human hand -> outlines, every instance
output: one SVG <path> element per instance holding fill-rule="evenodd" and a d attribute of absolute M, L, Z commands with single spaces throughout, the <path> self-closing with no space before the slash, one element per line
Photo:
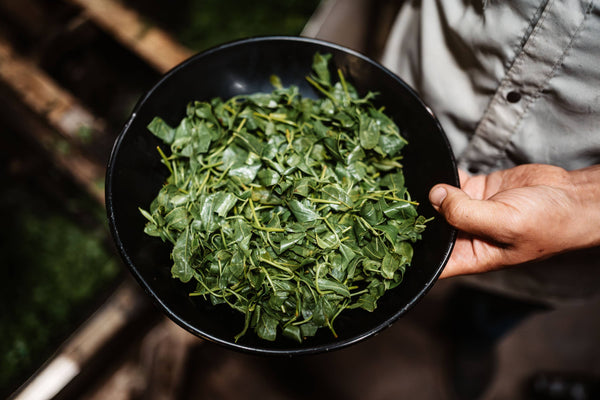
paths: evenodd
<path fill-rule="evenodd" d="M 434 208 L 444 216 L 448 223 L 460 230 L 453 252 L 441 276 L 443 278 L 457 275 L 479 273 L 549 257 L 555 254 L 575 249 L 600 245 L 600 166 L 569 172 L 559 167 L 537 164 L 527 164 L 510 169 L 494 172 L 488 175 L 470 176 L 465 171 L 459 171 L 462 190 L 446 184 L 435 185 L 428 195 Z"/>

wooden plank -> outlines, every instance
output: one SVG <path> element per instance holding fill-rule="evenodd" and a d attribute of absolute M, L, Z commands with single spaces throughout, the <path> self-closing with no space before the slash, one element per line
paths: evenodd
<path fill-rule="evenodd" d="M 48 400 L 53 398 L 75 379 L 85 371 L 86 367 L 119 335 L 131 325 L 133 321 L 141 315 L 152 311 L 146 298 L 132 280 L 126 280 L 110 297 L 64 344 L 50 360 L 27 382 L 14 395 L 13 400 Z"/>
<path fill-rule="evenodd" d="M 63 88 L 33 62 L 19 55 L 8 41 L 0 35 L 0 100 L 5 100 L 11 105 L 5 111 L 19 134 L 27 135 L 43 148 L 58 168 L 69 173 L 75 181 L 100 203 L 104 205 L 104 166 L 92 161 L 82 150 L 82 129 L 92 133 L 92 140 L 105 132 L 105 123 L 90 112 L 70 93 Z M 138 326 L 140 315 L 154 314 L 155 310 L 148 307 L 149 301 L 130 278 L 109 299 L 96 313 L 71 336 L 57 352 L 15 395 L 18 400 L 55 398 L 93 380 L 88 376 L 90 371 L 98 372 L 99 359 L 102 355 L 113 358 L 117 355 L 110 354 L 116 340 L 126 342 L 125 331 L 141 328 L 143 334 L 146 326 Z M 147 26 L 137 14 L 116 2 L 108 0 L 66 0 L 83 8 L 81 19 L 88 18 L 111 34 L 127 48 L 160 72 L 164 72 L 192 55 L 191 51 L 180 45 L 160 29 Z M 153 344 L 148 351 L 157 362 L 155 368 L 143 375 L 144 381 L 154 382 L 152 390 L 156 396 L 172 393 L 177 389 L 177 379 L 185 362 L 188 347 L 199 340 L 166 319 L 156 335 L 159 352 L 153 354 Z M 157 384 L 165 363 L 175 373 L 164 387 Z M 10 1 L 0 0 L 0 7 L 15 6 Z M 22 9 L 13 9 L 16 14 Z"/>
<path fill-rule="evenodd" d="M 94 131 L 102 131 L 105 125 L 103 121 L 95 117 L 79 103 L 70 93 L 63 89 L 33 63 L 17 55 L 10 43 L 0 36 L 0 79 L 15 92 L 20 99 L 37 114 L 47 119 L 48 123 L 66 137 L 77 140 L 81 129 L 90 129 Z"/>
<path fill-rule="evenodd" d="M 81 143 L 81 130 L 83 129 L 92 136 L 101 134 L 105 125 L 102 120 L 95 117 L 70 94 L 53 81 L 50 77 L 32 63 L 18 56 L 9 43 L 0 36 L 0 81 L 14 93 L 21 103 L 44 120 L 52 129 L 36 124 L 34 120 L 23 118 L 20 122 L 20 128 L 27 134 L 31 136 L 47 150 L 57 166 L 71 174 L 76 182 L 86 189 L 99 203 L 104 204 L 104 191 L 102 183 L 104 176 L 104 165 L 98 165 L 86 157 L 78 150 L 77 145 Z M 53 132 L 58 132 L 62 137 Z"/>
<path fill-rule="evenodd" d="M 108 32 L 120 42 L 139 56 L 161 73 L 165 72 L 191 56 L 193 52 L 177 42 L 168 33 L 157 27 L 149 25 L 134 11 L 113 0 L 67 0 L 82 8 L 85 14 L 98 25 Z"/>

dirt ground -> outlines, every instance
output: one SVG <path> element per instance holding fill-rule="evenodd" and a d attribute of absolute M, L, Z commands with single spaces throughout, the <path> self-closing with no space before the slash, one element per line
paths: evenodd
<path fill-rule="evenodd" d="M 509 299 L 472 289 L 456 280 L 440 281 L 421 302 L 403 318 L 377 336 L 350 347 L 327 354 L 290 358 L 261 357 L 234 352 L 214 344 L 197 339 L 166 319 L 159 323 L 117 364 L 113 364 L 110 370 L 82 397 L 88 400 L 113 399 L 209 399 L 213 400 L 246 399 L 352 399 L 369 400 L 398 399 L 432 400 L 503 399 L 512 400 L 545 399 L 595 399 L 600 371 L 600 350 L 597 345 L 600 334 L 600 300 L 556 309 L 537 309 Z"/>

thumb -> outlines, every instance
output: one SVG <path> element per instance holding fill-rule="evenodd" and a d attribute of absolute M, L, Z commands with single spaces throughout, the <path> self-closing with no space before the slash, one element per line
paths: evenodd
<path fill-rule="evenodd" d="M 429 197 L 431 203 L 436 210 L 446 219 L 449 224 L 462 231 L 474 235 L 481 236 L 501 241 L 505 238 L 503 226 L 502 222 L 507 220 L 505 217 L 507 210 L 505 205 L 491 200 L 479 200 L 473 199 L 466 193 L 462 190 L 450 185 L 441 184 L 435 186 L 430 190 Z"/>

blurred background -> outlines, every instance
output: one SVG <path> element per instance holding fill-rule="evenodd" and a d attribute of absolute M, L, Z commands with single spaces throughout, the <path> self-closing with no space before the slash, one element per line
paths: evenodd
<path fill-rule="evenodd" d="M 413 311 L 375 338 L 336 353 L 293 359 L 261 358 L 232 352 L 194 337 L 164 318 L 134 283 L 113 248 L 104 211 L 104 171 L 112 145 L 139 97 L 172 67 L 200 50 L 242 37 L 273 34 L 314 36 L 345 45 L 378 59 L 400 0 L 369 0 L 324 1 L 314 0 L 183 0 L 167 3 L 160 0 L 0 0 L 0 199 L 2 271 L 0 282 L 0 396 L 22 399 L 374 399 L 595 399 L 600 371 L 600 352 L 596 347 L 600 335 L 599 304 L 576 305 L 553 310 L 478 290 L 456 279 L 439 283 Z"/>

